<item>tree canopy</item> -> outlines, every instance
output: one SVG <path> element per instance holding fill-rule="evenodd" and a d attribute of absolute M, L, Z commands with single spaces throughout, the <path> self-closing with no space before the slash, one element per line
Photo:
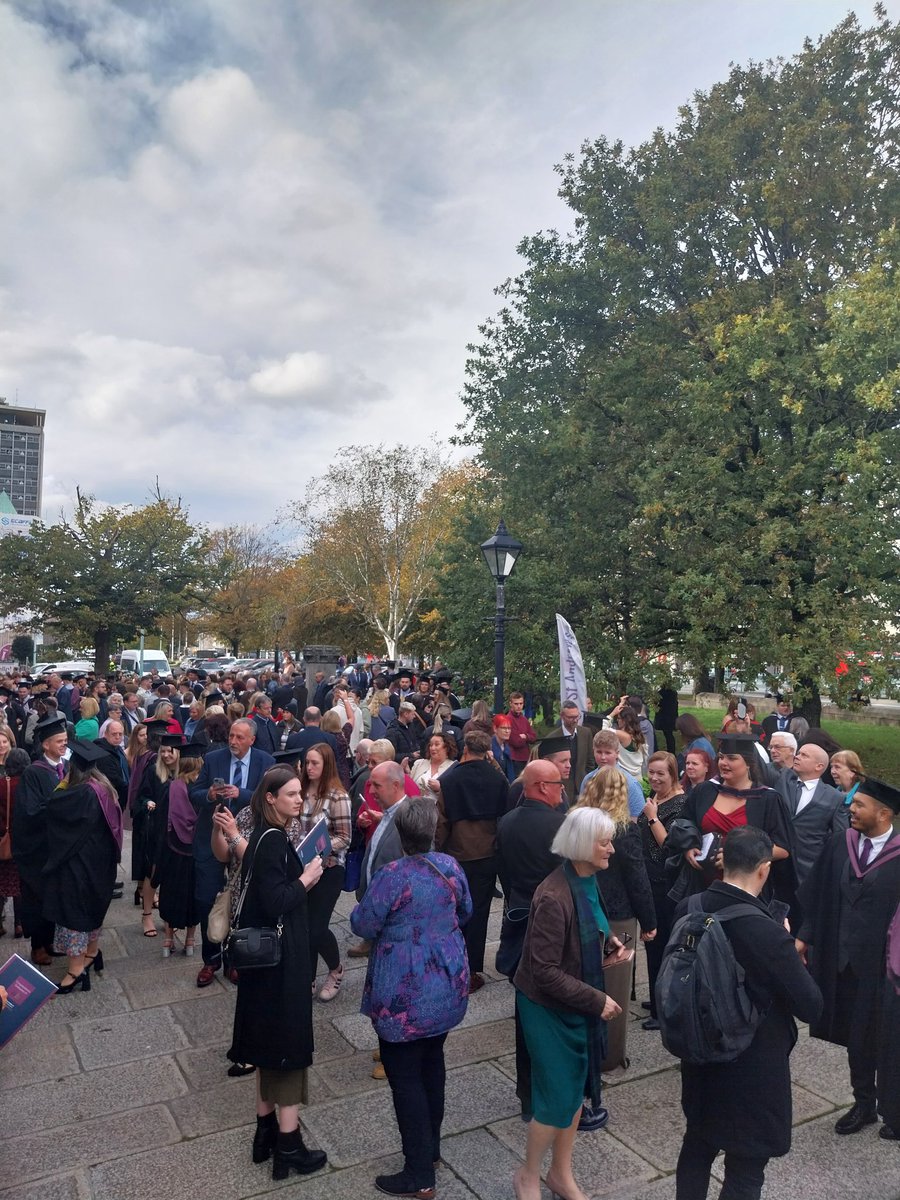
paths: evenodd
<path fill-rule="evenodd" d="M 634 673 L 650 652 L 677 653 L 695 664 L 730 663 L 750 673 L 765 669 L 791 680 L 817 716 L 817 691 L 849 648 L 889 648 L 888 623 L 898 609 L 898 454 L 900 306 L 896 268 L 900 209 L 900 30 L 878 9 L 874 26 L 863 30 L 853 16 L 788 61 L 734 67 L 727 79 L 682 107 L 676 127 L 632 149 L 600 137 L 560 165 L 561 195 L 574 214 L 573 234 L 540 233 L 519 243 L 525 270 L 498 289 L 505 306 L 482 329 L 467 366 L 465 443 L 476 448 L 509 525 L 527 545 L 519 565 L 553 563 L 554 584 L 528 612 L 554 640 L 553 610 L 559 608 L 621 678 Z"/>
<path fill-rule="evenodd" d="M 151 502 L 139 508 L 102 507 L 93 497 L 77 493 L 72 516 L 63 516 L 56 526 L 35 522 L 29 536 L 8 536 L 0 540 L 0 575 L 16 582 L 0 596 L 0 611 L 6 615 L 28 609 L 33 623 L 52 627 L 55 639 L 76 645 L 93 645 L 97 671 L 108 669 L 110 651 L 117 639 L 133 639 L 141 629 L 156 630 L 162 617 L 194 606 L 209 582 L 207 534 L 194 526 L 181 502 L 156 493 Z"/>

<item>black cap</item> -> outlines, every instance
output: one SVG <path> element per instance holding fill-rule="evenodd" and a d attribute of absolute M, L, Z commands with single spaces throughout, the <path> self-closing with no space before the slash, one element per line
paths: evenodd
<path fill-rule="evenodd" d="M 589 711 L 583 711 L 582 716 L 584 726 L 595 732 L 604 729 L 604 720 L 603 715 Z"/>
<path fill-rule="evenodd" d="M 561 752 L 571 751 L 571 739 L 564 737 L 548 737 L 541 740 L 538 745 L 538 757 L 542 759 Z"/>
<path fill-rule="evenodd" d="M 183 745 L 183 738 L 182 734 L 175 734 L 166 732 L 160 738 L 160 742 L 161 746 L 173 747 L 181 749 Z M 160 719 L 167 725 L 168 723 L 164 719 Z"/>
<path fill-rule="evenodd" d="M 859 784 L 857 792 L 866 795 L 891 809 L 896 814 L 900 813 L 900 788 L 880 780 L 866 777 Z"/>
<path fill-rule="evenodd" d="M 202 758 L 209 747 L 203 743 L 191 742 L 176 747 L 180 750 L 181 759 L 192 758 Z"/>
<path fill-rule="evenodd" d="M 69 744 L 72 758 L 82 767 L 89 767 L 95 763 L 100 761 L 108 756 L 108 751 L 88 741 L 80 739 L 73 739 Z"/>
<path fill-rule="evenodd" d="M 211 705 L 222 703 L 225 698 L 221 692 L 215 691 L 207 694 L 205 697 L 201 697 L 208 708 Z"/>
<path fill-rule="evenodd" d="M 302 760 L 305 754 L 305 749 L 294 748 L 276 751 L 272 755 L 278 764 L 286 766 L 291 766 Z"/>
<path fill-rule="evenodd" d="M 40 742 L 49 737 L 67 731 L 67 721 L 65 717 L 53 712 L 45 717 L 35 725 L 34 732 L 35 739 Z"/>
<path fill-rule="evenodd" d="M 724 754 L 745 754 L 757 745 L 757 739 L 749 734 L 722 733 L 717 735 L 718 745 L 718 752 Z"/>

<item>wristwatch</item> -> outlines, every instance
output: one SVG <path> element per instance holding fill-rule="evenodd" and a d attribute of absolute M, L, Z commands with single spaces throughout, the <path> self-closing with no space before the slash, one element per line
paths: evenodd
<path fill-rule="evenodd" d="M 658 818 L 654 817 L 652 818 L 648 818 L 648 825 L 652 825 L 658 822 Z"/>

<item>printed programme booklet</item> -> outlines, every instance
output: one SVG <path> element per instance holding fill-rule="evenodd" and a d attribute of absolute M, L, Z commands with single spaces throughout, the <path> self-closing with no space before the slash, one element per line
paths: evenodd
<path fill-rule="evenodd" d="M 8 996 L 6 1007 L 0 1015 L 0 1048 L 5 1047 L 8 1043 L 58 989 L 55 985 L 34 966 L 15 953 L 0 969 L 0 985 L 6 988 Z"/>

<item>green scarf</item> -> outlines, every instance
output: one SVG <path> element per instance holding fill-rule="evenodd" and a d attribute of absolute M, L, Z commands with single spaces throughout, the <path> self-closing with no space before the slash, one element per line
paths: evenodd
<path fill-rule="evenodd" d="M 582 980 L 595 989 L 604 991 L 603 953 L 603 938 L 598 928 L 594 911 L 578 876 L 570 861 L 564 863 L 565 872 L 573 898 L 580 943 L 582 966 Z M 588 1087 L 593 1107 L 599 1106 L 601 1091 L 601 1070 L 607 1051 L 607 1023 L 599 1016 L 589 1015 L 586 1020 L 588 1051 Z M 597 887 L 596 876 L 592 876 L 593 885 Z"/>

